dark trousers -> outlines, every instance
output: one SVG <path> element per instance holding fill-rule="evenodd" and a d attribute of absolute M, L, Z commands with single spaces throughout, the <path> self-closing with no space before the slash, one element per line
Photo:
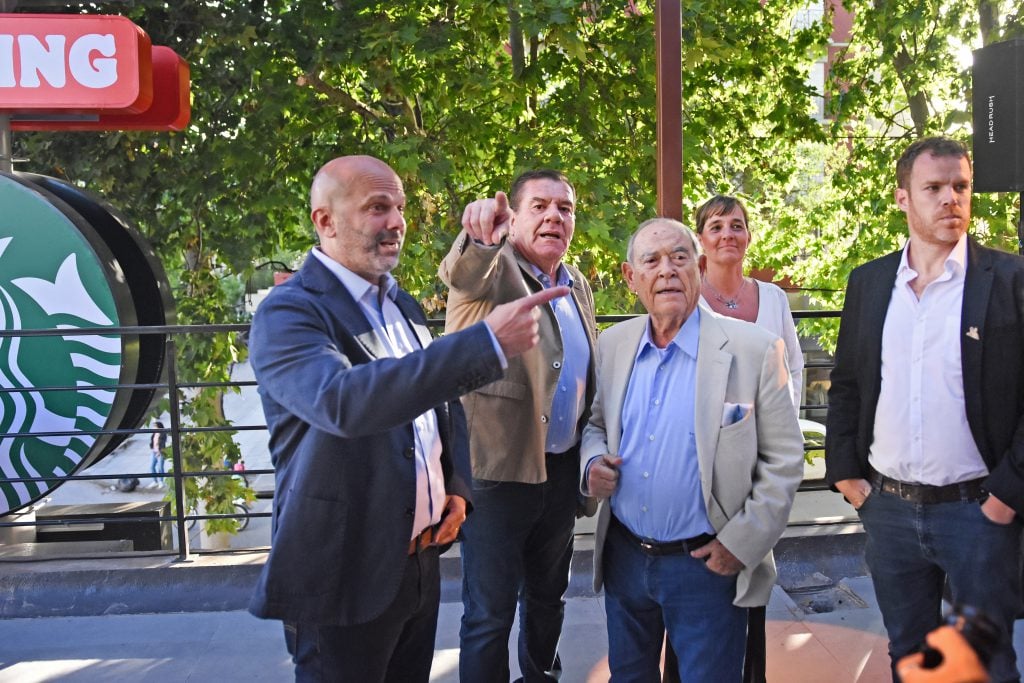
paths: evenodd
<path fill-rule="evenodd" d="M 517 655 L 525 682 L 557 680 L 561 669 L 557 651 L 564 613 L 564 594 L 568 585 L 577 502 L 579 460 L 578 447 L 566 453 L 547 455 L 547 481 L 540 484 L 473 480 L 473 512 L 462 527 L 463 613 L 460 634 L 460 680 L 469 683 L 508 682 L 510 677 L 508 643 L 517 605 L 521 613 Z"/>
<path fill-rule="evenodd" d="M 395 600 L 380 616 L 368 623 L 346 626 L 285 622 L 286 643 L 295 663 L 295 680 L 301 682 L 406 683 L 428 683 L 433 656 L 440 597 L 439 554 L 437 548 L 431 547 L 408 557 L 402 582 Z M 324 567 L 323 571 L 332 571 L 331 567 Z"/>
<path fill-rule="evenodd" d="M 1022 526 L 1018 520 L 1004 526 L 993 523 L 984 516 L 977 501 L 922 504 L 909 502 L 880 491 L 876 487 L 858 511 L 867 537 L 865 558 L 871 573 L 878 603 L 890 641 L 889 650 L 893 665 L 924 642 L 926 634 L 940 625 L 944 583 L 948 579 L 954 602 L 976 608 L 993 620 L 1002 632 L 1002 638 L 988 669 L 993 683 L 1019 681 L 1012 641 L 1013 623 L 1020 605 L 1020 580 L 1018 561 Z"/>

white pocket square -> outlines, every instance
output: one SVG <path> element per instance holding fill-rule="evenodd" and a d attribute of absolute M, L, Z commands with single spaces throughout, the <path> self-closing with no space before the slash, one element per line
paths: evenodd
<path fill-rule="evenodd" d="M 745 403 L 735 403 L 725 402 L 723 406 L 722 421 L 720 425 L 724 427 L 739 422 L 744 419 L 752 412 L 753 404 Z"/>

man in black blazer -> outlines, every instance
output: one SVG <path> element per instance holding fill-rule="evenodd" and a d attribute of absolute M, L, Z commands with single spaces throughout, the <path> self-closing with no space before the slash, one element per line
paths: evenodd
<path fill-rule="evenodd" d="M 439 550 L 454 540 L 468 510 L 470 472 L 466 423 L 457 397 L 502 377 L 506 360 L 536 345 L 538 336 L 537 306 L 569 292 L 557 287 L 498 307 L 479 324 L 432 342 L 421 307 L 391 278 L 406 232 L 402 181 L 385 163 L 371 156 L 335 158 L 318 172 L 311 187 L 311 217 L 320 241 L 297 274 L 271 292 L 254 317 L 250 339 L 251 357 L 268 426 L 276 479 L 271 550 L 249 608 L 258 617 L 282 619 L 297 681 L 429 681 L 439 603 Z"/>
<path fill-rule="evenodd" d="M 926 634 L 939 625 L 944 582 L 948 577 L 954 601 L 980 609 L 998 624 L 1003 636 L 990 667 L 993 681 L 1019 681 L 1012 644 L 1012 625 L 1020 603 L 1018 562 L 1024 497 L 1024 258 L 982 247 L 966 235 L 970 219 L 972 170 L 967 150 L 962 144 L 945 138 L 926 138 L 910 145 L 897 163 L 896 203 L 907 216 L 910 237 L 904 249 L 856 268 L 849 281 L 831 379 L 826 449 L 827 479 L 858 511 L 867 535 L 866 557 L 890 642 L 893 663 L 922 644 Z"/>

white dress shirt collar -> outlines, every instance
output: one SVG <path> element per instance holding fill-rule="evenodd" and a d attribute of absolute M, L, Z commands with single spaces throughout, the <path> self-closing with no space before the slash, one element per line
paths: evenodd
<path fill-rule="evenodd" d="M 966 256 L 967 238 L 966 232 L 960 238 L 946 258 L 944 264 L 945 274 L 938 279 L 942 280 L 958 278 L 962 280 L 966 272 L 967 264 Z M 900 261 L 897 271 L 896 281 L 898 285 L 905 285 L 919 274 L 909 265 L 909 251 L 911 244 L 908 239 L 902 250 Z"/>
<path fill-rule="evenodd" d="M 361 301 L 370 290 L 375 296 L 379 296 L 380 286 L 375 285 L 328 256 L 318 247 L 314 247 L 311 251 L 312 255 L 334 274 L 345 287 L 356 301 Z M 393 301 L 397 299 L 398 286 L 396 281 L 389 273 L 385 273 L 381 280 L 384 292 Z"/>

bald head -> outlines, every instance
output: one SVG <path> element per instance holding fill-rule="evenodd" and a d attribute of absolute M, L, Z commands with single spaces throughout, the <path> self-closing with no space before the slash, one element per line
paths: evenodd
<path fill-rule="evenodd" d="M 335 158 L 323 166 L 316 175 L 310 189 L 311 218 L 319 236 L 321 249 L 326 255 L 376 285 L 382 276 L 396 266 L 406 230 L 404 215 L 405 195 L 400 178 L 385 162 L 370 156 L 358 155 Z"/>
<path fill-rule="evenodd" d="M 361 174 L 374 173 L 393 176 L 396 181 L 399 177 L 386 163 L 374 157 L 366 155 L 350 155 L 336 158 L 328 162 L 321 167 L 315 176 L 310 189 L 310 204 L 312 210 L 329 203 L 333 195 L 346 192 L 353 179 Z"/>

